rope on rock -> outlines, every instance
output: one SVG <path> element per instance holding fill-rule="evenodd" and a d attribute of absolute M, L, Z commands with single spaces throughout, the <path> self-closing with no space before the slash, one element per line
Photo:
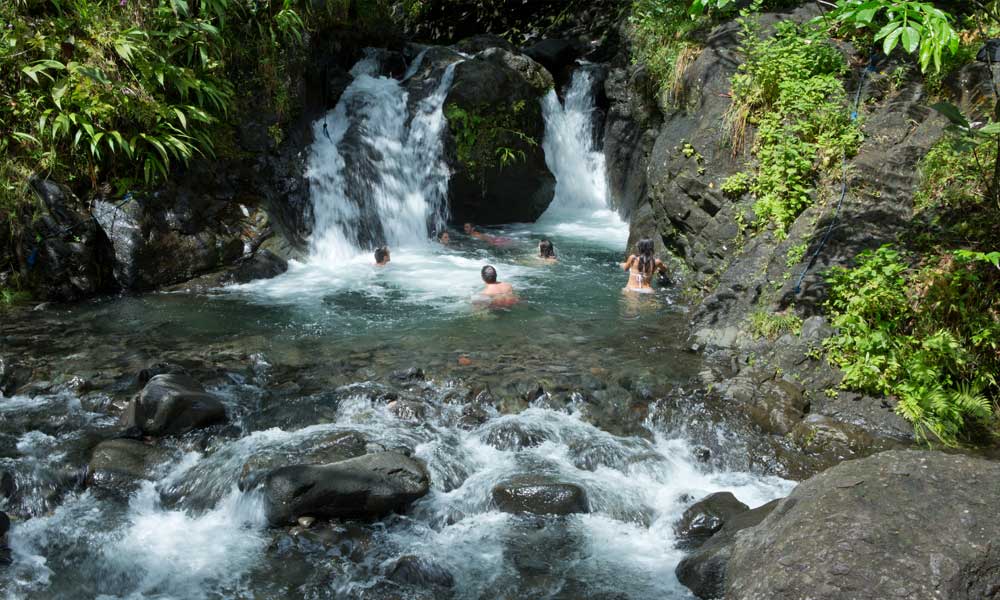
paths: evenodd
<path fill-rule="evenodd" d="M 846 149 L 842 154 L 842 190 L 834 213 L 824 235 L 816 249 L 810 255 L 795 284 L 794 291 L 796 295 L 801 294 L 801 285 L 806 275 L 826 245 L 838 220 L 840 212 L 848 191 L 847 164 Z M 858 117 L 862 92 L 866 83 L 868 75 L 874 71 L 874 54 L 869 60 L 868 64 L 862 72 L 853 103 L 853 109 L 850 114 L 851 120 L 856 121 Z"/>

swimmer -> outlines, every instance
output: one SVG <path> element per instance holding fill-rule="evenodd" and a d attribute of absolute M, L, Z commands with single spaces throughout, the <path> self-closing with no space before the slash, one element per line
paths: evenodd
<path fill-rule="evenodd" d="M 443 245 L 448 245 L 450 242 L 450 236 L 448 231 L 443 231 L 440 235 L 438 239 L 439 243 Z"/>
<path fill-rule="evenodd" d="M 486 234 L 480 232 L 476 230 L 472 223 L 464 223 L 464 232 L 469 236 L 481 240 L 485 241 L 489 241 L 493 238 Z"/>
<path fill-rule="evenodd" d="M 517 303 L 520 300 L 509 283 L 498 282 L 496 269 L 490 265 L 482 267 L 481 276 L 486 285 L 482 292 L 484 296 L 488 297 L 491 306 L 510 306 Z"/>
<path fill-rule="evenodd" d="M 539 244 L 539 254 L 538 258 L 548 262 L 556 262 L 557 258 L 554 250 L 554 246 L 552 242 L 548 240 L 542 240 Z"/>
<path fill-rule="evenodd" d="M 376 249 L 374 253 L 375 262 L 375 266 L 386 266 L 390 261 L 390 254 L 389 250 L 387 246 L 383 246 Z"/>
<path fill-rule="evenodd" d="M 630 255 L 626 261 L 620 265 L 623 270 L 629 271 L 630 275 L 625 290 L 646 293 L 653 293 L 652 280 L 655 273 L 666 273 L 666 265 L 653 256 L 654 248 L 653 241 L 647 237 L 639 241 L 637 245 L 637 254 Z"/>

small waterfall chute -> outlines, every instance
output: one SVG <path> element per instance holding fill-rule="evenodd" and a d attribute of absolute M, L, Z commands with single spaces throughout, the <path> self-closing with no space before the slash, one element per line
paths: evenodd
<path fill-rule="evenodd" d="M 355 79 L 345 91 L 334 109 L 314 124 L 314 143 L 310 150 L 307 175 L 310 182 L 314 221 L 310 261 L 326 265 L 344 262 L 378 245 L 403 246 L 426 243 L 429 234 L 443 228 L 448 217 L 446 197 L 449 172 L 443 158 L 442 130 L 446 122 L 442 107 L 453 77 L 454 64 L 444 68 L 434 92 L 415 104 L 411 117 L 407 92 L 399 80 L 377 75 L 378 57 L 371 52 L 351 69 Z M 410 70 L 422 63 L 419 55 Z"/>

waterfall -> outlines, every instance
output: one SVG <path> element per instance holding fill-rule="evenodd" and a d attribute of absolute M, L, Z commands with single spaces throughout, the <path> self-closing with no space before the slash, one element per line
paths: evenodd
<path fill-rule="evenodd" d="M 313 207 L 314 223 L 310 261 L 322 264 L 337 264 L 383 243 L 393 247 L 425 243 L 429 234 L 443 227 L 448 217 L 446 197 L 449 172 L 442 155 L 442 131 L 445 124 L 442 107 L 453 77 L 454 64 L 447 67 L 433 92 L 417 103 L 410 118 L 408 93 L 399 80 L 377 75 L 378 58 L 370 52 L 350 71 L 355 78 L 332 111 L 313 125 L 315 141 L 310 150 L 307 170 Z M 407 76 L 421 63 L 423 55 L 417 57 Z"/>
<path fill-rule="evenodd" d="M 575 71 L 562 104 L 555 91 L 551 89 L 543 100 L 543 114 L 545 122 L 545 134 L 543 145 L 546 163 L 556 180 L 554 199 L 547 210 L 539 220 L 540 224 L 558 233 L 600 241 L 620 249 L 628 238 L 628 226 L 609 206 L 609 190 L 605 173 L 605 158 L 602 150 L 596 146 L 593 133 L 596 108 L 593 92 L 593 73 L 585 67 Z"/>

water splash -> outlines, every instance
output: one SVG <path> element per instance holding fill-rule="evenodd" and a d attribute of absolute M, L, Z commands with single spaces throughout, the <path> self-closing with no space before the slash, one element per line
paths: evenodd
<path fill-rule="evenodd" d="M 429 234 L 444 227 L 447 217 L 446 199 L 449 171 L 443 159 L 442 131 L 446 123 L 442 108 L 453 78 L 454 63 L 445 69 L 434 91 L 415 105 L 411 119 L 408 93 L 399 80 L 377 75 L 378 64 L 376 55 L 369 54 L 351 69 L 355 78 L 332 111 L 313 124 L 315 141 L 310 150 L 307 173 L 313 203 L 314 225 L 310 262 L 326 266 L 345 262 L 381 243 L 394 247 L 425 244 Z M 421 54 L 414 60 L 414 67 L 423 62 Z"/>

